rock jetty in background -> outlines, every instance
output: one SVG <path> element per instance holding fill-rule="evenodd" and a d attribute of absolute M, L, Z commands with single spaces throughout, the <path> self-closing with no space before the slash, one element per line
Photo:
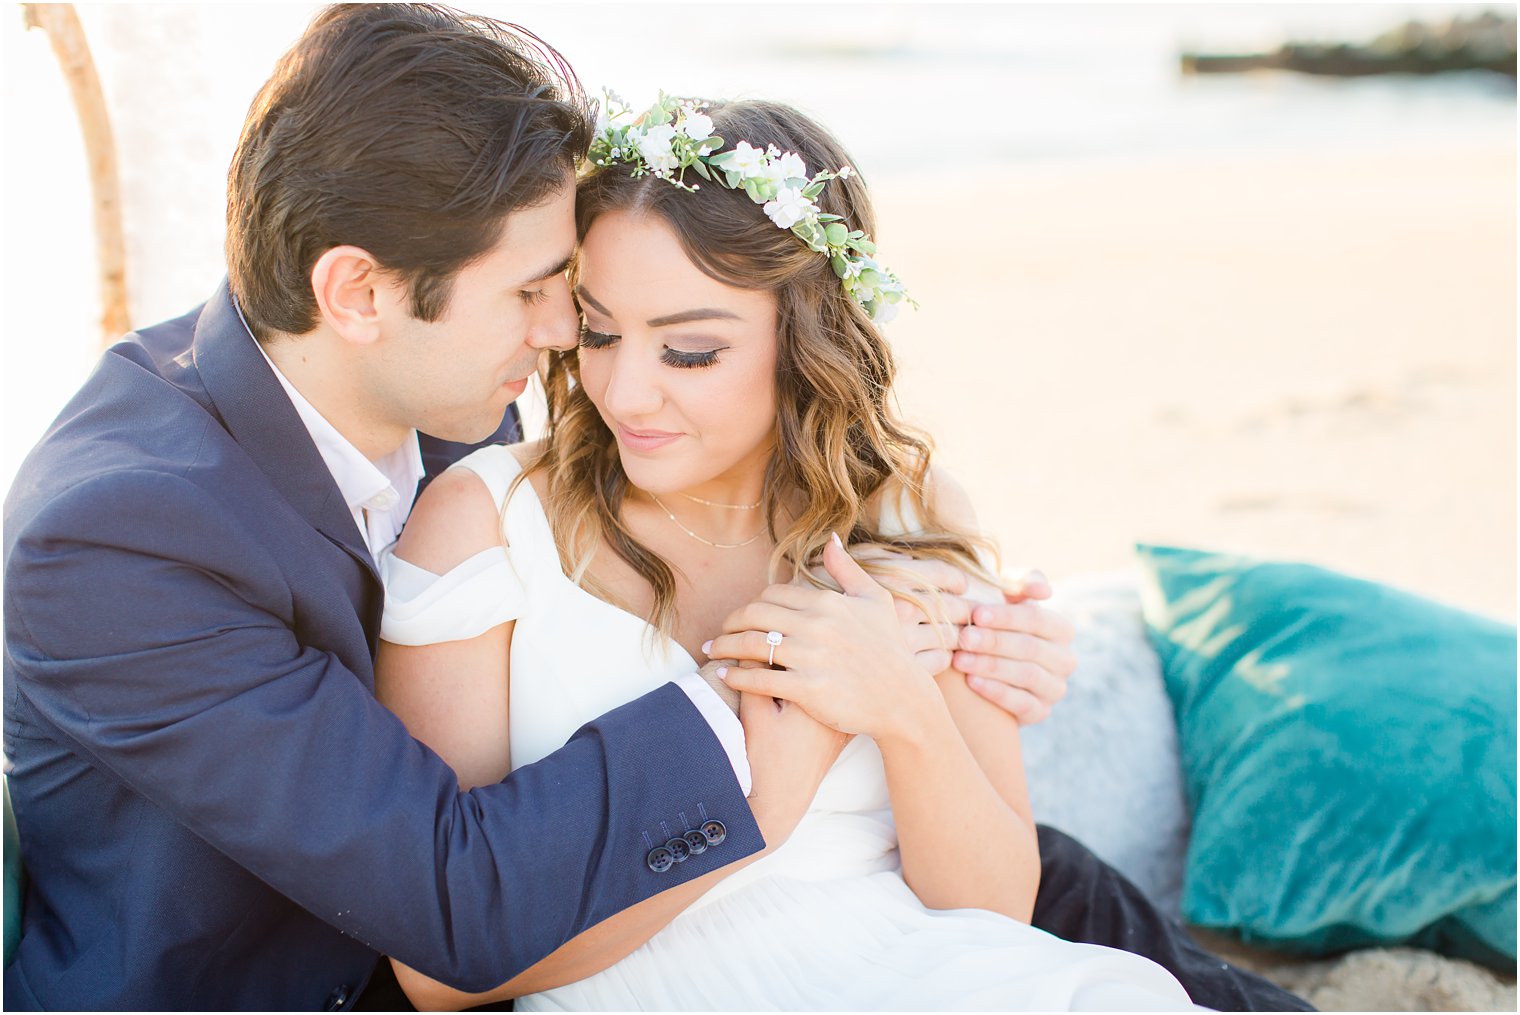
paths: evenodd
<path fill-rule="evenodd" d="M 1516 16 L 1513 10 L 1502 12 L 1490 11 L 1436 23 L 1410 21 L 1365 44 L 1288 42 L 1271 53 L 1241 54 L 1208 54 L 1184 52 L 1180 58 L 1184 74 L 1233 73 L 1260 70 L 1285 70 L 1325 76 L 1352 77 L 1387 74 L 1429 75 L 1448 72 L 1486 70 L 1516 78 Z"/>

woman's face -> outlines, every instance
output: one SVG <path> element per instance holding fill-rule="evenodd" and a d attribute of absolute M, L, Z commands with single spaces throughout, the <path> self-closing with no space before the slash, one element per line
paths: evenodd
<path fill-rule="evenodd" d="M 708 277 L 689 260 L 672 230 L 659 216 L 612 212 L 595 219 L 582 244 L 577 296 L 585 318 L 578 355 L 582 385 L 617 440 L 623 469 L 634 486 L 656 494 L 694 490 L 714 480 L 748 483 L 762 476 L 773 446 L 776 411 L 777 308 L 770 292 L 729 287 Z"/>

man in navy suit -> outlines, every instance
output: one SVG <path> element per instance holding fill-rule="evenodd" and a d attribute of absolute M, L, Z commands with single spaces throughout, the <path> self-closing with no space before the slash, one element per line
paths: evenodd
<path fill-rule="evenodd" d="M 563 273 L 574 250 L 571 173 L 589 138 L 584 100 L 553 51 L 494 22 L 418 5 L 353 5 L 323 11 L 254 101 L 229 177 L 227 284 L 191 314 L 131 335 L 110 350 L 19 471 L 5 505 L 5 743 L 29 880 L 21 945 L 4 978 L 8 1009 L 342 1009 L 356 1006 L 382 953 L 466 991 L 495 987 L 611 914 L 785 838 L 817 787 L 793 732 L 797 710 L 759 710 L 743 728 L 695 673 L 594 721 L 559 752 L 495 785 L 460 793 L 454 773 L 373 699 L 373 662 L 383 595 L 373 559 L 398 534 L 419 484 L 479 441 L 500 434 L 541 350 L 574 345 L 576 317 Z M 1045 880 L 1035 922 L 1068 936 L 1141 949 L 1174 969 L 1198 999 L 1202 965 L 1123 880 L 1070 840 L 1045 830 Z M 1017 701 L 1048 708 L 1069 665 L 1006 666 L 1038 677 Z M 990 671 L 1021 661 L 1007 647 L 986 657 Z M 992 626 L 1016 630 L 1013 613 L 994 613 Z"/>
<path fill-rule="evenodd" d="M 396 536 L 424 472 L 417 430 L 467 446 L 493 435 L 544 349 L 574 345 L 575 316 L 564 273 L 574 249 L 572 172 L 589 139 L 585 103 L 521 38 L 490 22 L 430 9 L 332 8 L 320 16 L 254 102 L 229 180 L 228 285 L 194 313 L 131 336 L 111 350 L 19 471 L 5 509 L 5 724 L 13 793 L 30 880 L 21 945 L 5 977 L 6 1008 L 341 1008 L 353 1006 L 383 952 L 465 988 L 492 988 L 599 921 L 664 889 L 751 854 L 786 831 L 787 800 L 746 802 L 747 759 L 731 757 L 717 733 L 739 737 L 738 722 L 695 674 L 593 722 L 557 754 L 498 785 L 460 793 L 453 772 L 373 699 L 373 659 L 383 598 L 373 556 Z M 650 837 L 701 835 L 710 847 L 665 871 L 650 869 Z M 769 730 L 750 729 L 759 774 Z"/>

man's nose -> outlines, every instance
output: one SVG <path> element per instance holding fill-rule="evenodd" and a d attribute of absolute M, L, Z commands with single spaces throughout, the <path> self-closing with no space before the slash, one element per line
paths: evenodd
<path fill-rule="evenodd" d="M 555 349 L 565 351 L 573 349 L 579 344 L 579 318 L 566 277 L 560 276 L 545 283 L 544 291 L 547 298 L 534 308 L 534 316 L 528 333 L 528 345 L 538 349 Z"/>

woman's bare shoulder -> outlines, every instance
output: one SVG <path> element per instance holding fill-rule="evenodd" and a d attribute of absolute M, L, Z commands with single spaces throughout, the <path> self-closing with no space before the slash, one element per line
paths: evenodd
<path fill-rule="evenodd" d="M 469 468 L 449 468 L 431 481 L 416 502 L 395 548 L 396 556 L 430 572 L 442 574 L 485 549 L 501 543 L 500 517 L 493 496 L 483 480 Z"/>
<path fill-rule="evenodd" d="M 937 521 L 963 531 L 976 532 L 978 527 L 976 513 L 970 497 L 960 482 L 947 469 L 932 463 L 926 470 L 924 481 L 924 492 L 927 505 Z M 889 504 L 900 507 L 908 494 L 906 485 L 896 477 L 890 477 L 864 505 L 869 517 L 882 517 L 884 506 Z M 912 514 L 918 514 L 916 506 Z"/>

